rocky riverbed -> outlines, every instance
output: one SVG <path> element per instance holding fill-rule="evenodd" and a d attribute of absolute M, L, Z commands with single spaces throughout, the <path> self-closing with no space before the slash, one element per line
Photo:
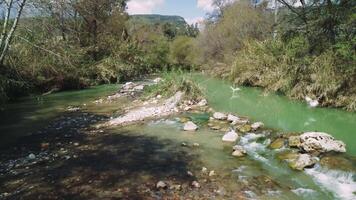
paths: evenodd
<path fill-rule="evenodd" d="M 39 131 L 21 139 L 16 145 L 9 149 L 2 149 L 0 161 L 0 199 L 272 199 L 336 199 L 352 199 L 356 197 L 353 189 L 355 185 L 355 158 L 343 154 L 346 150 L 344 143 L 335 139 L 326 133 L 313 132 L 297 133 L 284 133 L 265 127 L 263 122 L 254 122 L 245 116 L 214 111 L 206 99 L 188 100 L 180 93 L 166 99 L 159 95 L 150 99 L 141 98 L 142 91 L 147 87 L 161 80 L 157 79 L 146 83 L 127 83 L 115 94 L 101 98 L 89 103 L 95 105 L 112 104 L 125 98 L 127 103 L 105 114 L 96 114 L 84 107 L 73 106 L 66 108 L 67 111 Z M 324 183 L 319 174 L 324 172 L 325 179 L 334 177 L 334 188 L 343 190 L 336 190 Z M 341 172 L 350 177 L 340 177 Z M 282 176 L 291 176 L 291 181 Z M 335 177 L 333 172 L 338 173 Z"/>

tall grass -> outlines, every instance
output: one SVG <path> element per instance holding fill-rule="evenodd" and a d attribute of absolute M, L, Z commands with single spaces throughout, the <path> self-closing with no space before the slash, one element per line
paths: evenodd
<path fill-rule="evenodd" d="M 162 80 L 159 84 L 149 87 L 145 92 L 147 96 L 151 96 L 151 97 L 155 96 L 160 95 L 167 97 L 173 96 L 176 92 L 180 91 L 185 93 L 185 98 L 191 100 L 200 100 L 203 96 L 203 92 L 201 87 L 195 82 L 194 82 L 191 74 L 183 71 L 181 70 L 173 70 L 168 72 L 168 71 L 161 73 Z"/>
<path fill-rule="evenodd" d="M 230 79 L 236 83 L 246 85 L 257 86 L 262 87 L 269 91 L 279 92 L 295 99 L 304 99 L 306 95 L 320 100 L 323 106 L 329 106 L 342 107 L 351 111 L 356 111 L 355 107 L 356 97 L 355 99 L 356 89 L 356 67 L 344 66 L 345 62 L 333 50 L 327 50 L 319 55 L 310 55 L 306 49 L 307 44 L 299 38 L 287 44 L 277 41 L 268 40 L 263 42 L 251 41 L 245 44 L 246 48 L 237 55 L 235 62 L 231 68 Z M 355 59 L 352 64 L 355 66 Z"/>

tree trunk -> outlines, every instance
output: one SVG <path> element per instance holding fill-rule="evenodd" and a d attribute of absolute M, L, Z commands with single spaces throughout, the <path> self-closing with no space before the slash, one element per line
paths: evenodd
<path fill-rule="evenodd" d="M 0 64 L 2 65 L 4 61 L 4 59 L 8 51 L 9 47 L 10 44 L 13 38 L 14 34 L 15 31 L 18 25 L 18 23 L 20 19 L 22 12 L 26 2 L 26 0 L 21 0 L 23 1 L 19 4 L 19 8 L 18 11 L 11 28 L 9 32 L 6 35 L 5 33 L 4 39 L 6 36 L 6 40 L 5 38 L 4 41 L 1 47 Z M 9 8 L 10 10 L 12 9 L 10 8 Z"/>

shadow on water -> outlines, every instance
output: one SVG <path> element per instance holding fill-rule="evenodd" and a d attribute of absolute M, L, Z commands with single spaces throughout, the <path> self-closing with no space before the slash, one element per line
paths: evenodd
<path fill-rule="evenodd" d="M 50 128 L 37 135 L 23 138 L 16 146 L 15 150 L 1 150 L 2 159 L 0 178 L 0 194 L 9 193 L 5 199 L 144 199 L 148 194 L 152 197 L 152 189 L 159 180 L 169 180 L 175 183 L 182 184 L 182 182 L 192 181 L 193 177 L 187 175 L 189 163 L 194 159 L 195 155 L 190 154 L 178 144 L 170 140 L 160 140 L 156 137 L 139 135 L 128 131 L 112 133 L 106 132 L 93 132 L 91 120 L 83 120 L 83 118 L 92 118 L 100 121 L 106 118 L 92 114 L 79 112 L 72 115 L 62 117 L 52 123 Z M 25 162 L 6 171 L 6 160 L 13 159 L 22 155 Z M 51 159 L 42 159 L 40 145 L 44 141 L 52 144 L 43 156 Z M 35 154 L 38 160 L 28 161 L 27 155 L 31 152 Z M 78 128 L 87 129 L 86 133 L 78 132 Z M 72 123 L 63 124 L 68 117 Z M 80 143 L 75 146 L 73 142 Z M 63 128 L 58 130 L 58 126 Z"/>
<path fill-rule="evenodd" d="M 81 107 L 85 104 L 89 104 L 89 102 L 93 101 L 99 97 L 108 95 L 118 90 L 118 85 L 104 85 L 78 91 L 69 91 L 56 93 L 46 96 L 42 96 L 28 97 L 21 99 L 16 102 L 5 104 L 0 110 L 0 147 L 8 146 L 14 144 L 18 138 L 27 135 L 40 129 L 48 125 L 49 122 L 55 119 L 63 114 L 68 106 L 77 106 Z"/>

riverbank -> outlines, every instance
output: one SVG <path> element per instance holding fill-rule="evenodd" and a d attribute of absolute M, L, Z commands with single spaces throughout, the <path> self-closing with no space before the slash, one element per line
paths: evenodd
<path fill-rule="evenodd" d="M 315 166 L 302 172 L 290 169 L 287 163 L 279 159 L 289 152 L 287 138 L 283 132 L 269 127 L 265 121 L 263 126 L 253 123 L 253 119 L 232 110 L 228 112 L 256 130 L 248 130 L 249 126 L 235 127 L 238 138 L 237 143 L 243 150 L 244 157 L 236 157 L 232 156 L 234 143 L 225 143 L 222 139 L 232 125 L 225 119 L 224 113 L 216 114 L 208 105 L 219 112 L 230 108 L 218 109 L 216 101 L 223 101 L 226 107 L 231 101 L 223 95 L 217 95 L 225 100 L 213 99 L 207 94 L 207 101 L 194 102 L 184 98 L 176 108 L 180 111 L 164 117 L 149 117 L 127 126 L 107 126 L 109 122 L 123 116 L 133 110 L 153 106 L 157 107 L 169 97 L 155 95 L 147 97 L 142 96 L 141 82 L 131 85 L 135 92 L 109 92 L 105 95 L 99 94 L 94 98 L 71 106 L 62 105 L 64 112 L 58 114 L 47 126 L 34 134 L 23 138 L 10 148 L 1 150 L 1 169 L 0 178 L 2 199 L 119 199 L 150 199 L 169 198 L 202 199 L 247 199 L 251 198 L 300 199 L 348 199 L 352 198 L 354 168 L 355 158 L 346 154 L 327 154 Z M 205 90 L 205 94 L 214 91 L 223 92 L 230 88 L 220 82 L 221 88 L 212 88 Z M 328 186 L 325 182 L 317 177 L 322 174 L 333 180 L 334 188 Z M 195 80 L 199 86 L 209 85 L 209 78 L 203 79 L 196 78 Z M 188 122 L 194 123 L 197 127 L 189 131 L 184 131 Z M 282 140 L 282 148 L 274 149 L 269 146 Z M 236 109 L 242 109 L 242 106 L 232 106 Z M 234 98 L 239 102 L 246 100 Z M 245 92 L 238 95 L 244 96 Z M 242 125 L 238 124 L 231 127 Z"/>

